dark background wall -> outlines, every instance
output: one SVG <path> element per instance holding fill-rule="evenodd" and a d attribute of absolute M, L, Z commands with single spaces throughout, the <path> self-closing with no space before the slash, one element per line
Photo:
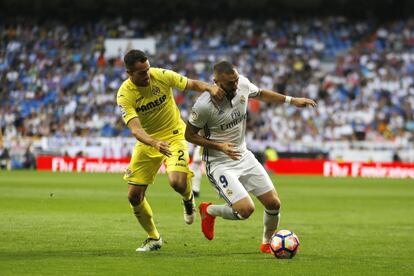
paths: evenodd
<path fill-rule="evenodd" d="M 384 20 L 410 16 L 414 15 L 414 1 L 408 0 L 205 0 L 201 1 L 193 0 L 173 0 L 167 1 L 155 0 L 56 0 L 0 0 L 0 14 L 4 16 L 27 15 L 35 15 L 39 17 L 99 17 L 103 15 L 109 16 L 114 15 L 133 16 L 145 19 L 160 21 L 166 21 L 181 18 L 213 18 L 255 17 L 264 18 L 272 16 L 301 15 L 344 15 L 350 17 L 366 17 Z"/>

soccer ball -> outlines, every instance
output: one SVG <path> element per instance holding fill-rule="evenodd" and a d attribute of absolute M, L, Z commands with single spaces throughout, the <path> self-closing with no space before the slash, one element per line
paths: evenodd
<path fill-rule="evenodd" d="M 288 259 L 293 258 L 296 254 L 299 248 L 300 243 L 298 237 L 292 232 L 288 230 L 280 230 L 272 236 L 271 240 L 270 245 L 271 250 L 275 257 L 282 259 Z"/>

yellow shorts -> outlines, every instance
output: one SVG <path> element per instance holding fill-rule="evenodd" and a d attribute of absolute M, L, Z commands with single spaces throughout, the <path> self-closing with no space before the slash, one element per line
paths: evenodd
<path fill-rule="evenodd" d="M 170 142 L 170 150 L 173 156 L 169 157 L 162 154 L 155 148 L 141 143 L 137 143 L 134 149 L 129 166 L 125 171 L 124 180 L 131 182 L 137 185 L 144 185 L 153 184 L 156 175 L 163 161 L 165 163 L 167 172 L 186 172 L 191 178 L 193 174 L 189 167 L 189 160 L 188 145 L 185 140 L 176 140 Z"/>

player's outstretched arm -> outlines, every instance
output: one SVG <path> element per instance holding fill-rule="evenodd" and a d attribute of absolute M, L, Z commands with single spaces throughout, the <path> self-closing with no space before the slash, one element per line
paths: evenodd
<path fill-rule="evenodd" d="M 149 145 L 156 148 L 159 152 L 169 157 L 171 156 L 171 152 L 169 149 L 169 143 L 167 142 L 161 141 L 154 139 L 143 129 L 139 120 L 137 116 L 129 121 L 127 125 L 134 137 L 141 142 L 147 145 Z"/>
<path fill-rule="evenodd" d="M 239 151 L 236 148 L 234 144 L 230 143 L 222 143 L 210 140 L 203 137 L 198 134 L 200 128 L 198 128 L 187 122 L 187 128 L 186 126 L 185 136 L 186 140 L 194 144 L 199 145 L 203 147 L 216 150 L 221 151 L 228 155 L 231 159 L 236 160 L 240 159 L 241 155 Z"/>
<path fill-rule="evenodd" d="M 311 99 L 305 98 L 299 98 L 287 96 L 284 95 L 273 91 L 264 89 L 265 90 L 261 90 L 261 93 L 257 96 L 254 98 L 265 102 L 272 103 L 289 103 L 296 106 L 297 107 L 316 107 L 316 102 Z"/>
<path fill-rule="evenodd" d="M 208 91 L 210 93 L 214 100 L 219 102 L 223 100 L 225 96 L 225 91 L 221 88 L 220 87 L 215 85 L 211 85 L 205 82 L 198 80 L 188 79 L 186 89 L 195 91 L 200 92 Z"/>

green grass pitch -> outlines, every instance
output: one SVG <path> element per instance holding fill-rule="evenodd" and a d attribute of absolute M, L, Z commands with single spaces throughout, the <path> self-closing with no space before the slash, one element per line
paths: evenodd
<path fill-rule="evenodd" d="M 414 180 L 306 177 L 302 176 L 272 176 L 282 201 L 282 214 L 280 228 L 294 231 L 300 237 L 301 247 L 297 256 L 291 260 L 281 260 L 259 252 L 262 229 L 262 206 L 256 202 L 256 211 L 247 221 L 227 221 L 217 218 L 216 223 L 216 235 L 213 241 L 206 240 L 200 230 L 200 219 L 190 226 L 184 224 L 180 197 L 170 188 L 164 175 L 157 176 L 157 183 L 149 188 L 147 196 L 153 210 L 158 228 L 166 242 L 160 251 L 141 254 L 134 251 L 146 237 L 132 214 L 126 198 L 127 186 L 119 174 L 80 174 L 72 173 L 8 172 L 0 171 L 0 275 L 20 275 L 25 274 L 58 275 L 349 275 L 414 275 Z M 224 204 L 204 177 L 200 201 L 212 201 Z"/>

